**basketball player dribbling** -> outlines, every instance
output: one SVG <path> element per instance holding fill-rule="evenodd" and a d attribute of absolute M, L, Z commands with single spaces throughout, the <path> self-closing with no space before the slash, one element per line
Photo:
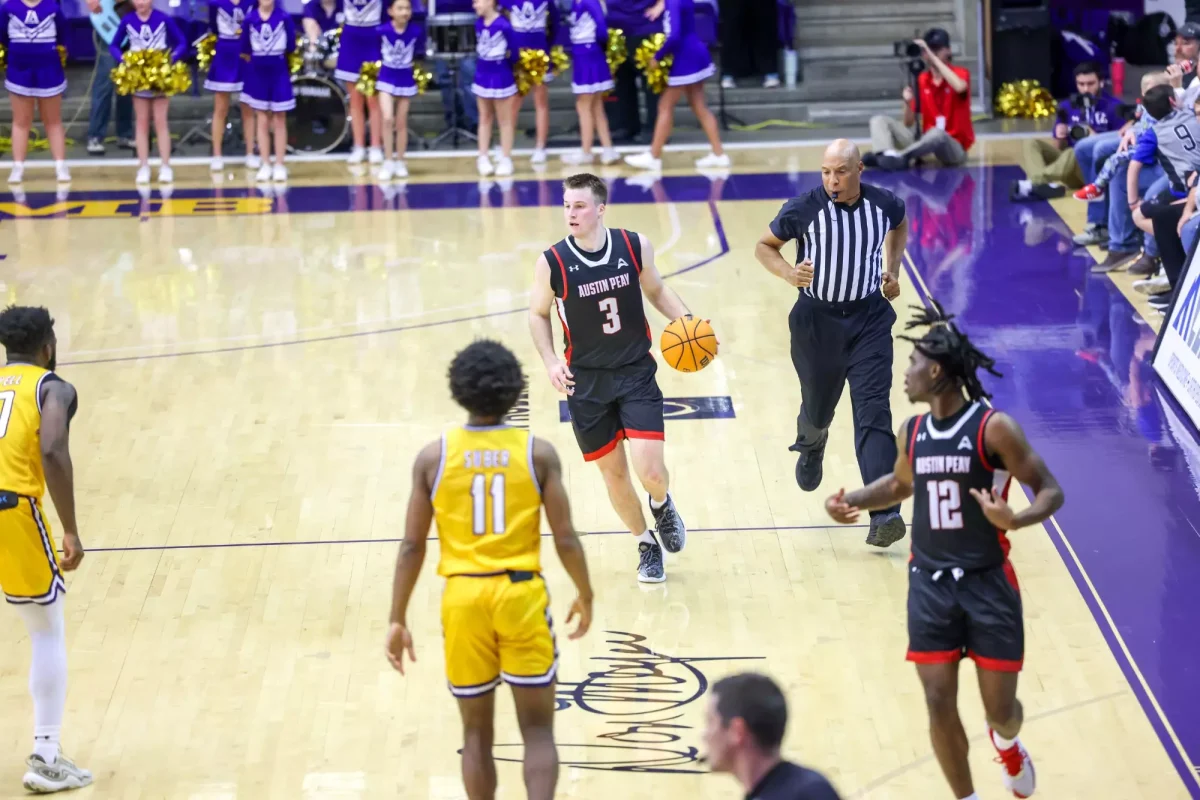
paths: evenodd
<path fill-rule="evenodd" d="M 56 375 L 56 339 L 51 316 L 45 308 L 10 306 L 0 314 L 0 341 L 7 352 L 7 363 L 0 370 L 0 588 L 26 624 L 32 649 L 29 685 L 34 707 L 34 744 L 23 779 L 23 786 L 31 792 L 48 793 L 89 786 L 93 777 L 62 754 L 59 741 L 65 706 L 68 671 L 64 613 L 65 584 L 62 572 L 76 570 L 84 555 L 75 518 L 73 470 L 68 444 L 69 424 L 77 409 L 76 389 Z M 63 526 L 63 559 L 58 559 L 53 538 L 41 504 L 47 486 Z"/>
<path fill-rule="evenodd" d="M 387 648 L 388 661 L 404 675 L 404 655 L 415 661 L 413 640 L 407 624 L 407 608 L 422 565 L 431 520 L 436 520 L 441 550 L 438 573 L 446 578 L 442 601 L 445 664 L 450 691 L 457 698 L 464 731 L 462 775 L 469 800 L 493 800 L 497 784 L 493 747 L 494 689 L 503 681 L 511 687 L 525 749 L 524 777 L 529 800 L 551 800 L 559 772 L 553 729 L 558 655 L 541 563 L 540 517 L 543 505 L 559 558 L 578 591 L 567 620 L 580 619 L 569 639 L 584 636 L 592 619 L 592 594 L 584 552 L 573 528 L 558 455 L 549 443 L 502 423 L 526 385 L 517 357 L 499 343 L 480 339 L 456 355 L 449 368 L 450 394 L 468 412 L 467 425 L 451 429 L 420 451 L 414 464 L 412 491 L 396 569 Z"/>
<path fill-rule="evenodd" d="M 564 215 L 570 234 L 544 252 L 537 261 L 531 297 L 530 330 L 553 387 L 566 395 L 574 433 L 585 460 L 595 462 L 602 473 L 612 506 L 639 544 L 638 581 L 655 584 L 665 580 L 662 549 L 678 553 L 686 544 L 686 528 L 671 498 L 664 456 L 664 400 L 656 380 L 657 365 L 651 353 L 651 335 L 643 304 L 643 294 L 669 321 L 691 315 L 679 296 L 664 283 L 654 263 L 654 252 L 649 239 L 635 232 L 604 227 L 608 191 L 603 179 L 584 172 L 564 180 Z M 628 440 L 633 468 L 648 496 L 657 534 L 649 528 L 630 477 L 624 441 Z M 554 349 L 550 312 L 556 306 L 566 339 L 564 358 L 559 358 Z"/>
<path fill-rule="evenodd" d="M 977 800 L 968 763 L 968 740 L 957 709 L 959 662 L 964 656 L 974 659 L 991 741 L 998 752 L 1006 788 L 1019 798 L 1032 797 L 1037 785 L 1033 762 L 1018 738 L 1024 711 L 1016 696 L 1024 649 L 1022 605 L 1016 575 L 1007 557 L 1010 546 L 1006 532 L 1041 523 L 1062 506 L 1064 493 L 1042 459 L 1030 446 L 1019 424 L 1003 413 L 995 412 L 983 402 L 988 396 L 975 373 L 980 367 L 996 375 L 993 360 L 980 352 L 936 305 L 907 326 L 931 326 L 922 338 L 903 337 L 915 345 L 904 380 L 909 401 L 927 403 L 930 411 L 907 420 L 897 433 L 898 455 L 893 472 L 855 492 L 840 491 L 826 501 L 826 511 L 839 523 L 854 523 L 860 511 L 888 507 L 914 495 L 908 601 L 909 661 L 914 662 L 925 691 L 933 749 L 955 797 Z M 1007 503 L 1007 490 L 1013 476 L 1036 494 L 1028 509 L 1015 513 Z"/>

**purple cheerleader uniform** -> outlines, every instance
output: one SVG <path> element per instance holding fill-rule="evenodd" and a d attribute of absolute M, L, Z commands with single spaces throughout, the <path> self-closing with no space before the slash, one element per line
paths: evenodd
<path fill-rule="evenodd" d="M 512 50 L 513 31 L 509 21 L 499 14 L 490 24 L 485 24 L 482 17 L 476 20 L 477 47 L 477 59 L 476 73 L 472 90 L 477 97 L 488 99 L 502 99 L 514 96 L 517 92 L 513 71 L 513 66 L 515 54 Z"/>
<path fill-rule="evenodd" d="M 203 85 L 204 89 L 215 92 L 241 92 L 243 85 L 243 68 L 241 36 L 241 27 L 245 18 L 244 1 L 235 4 L 233 0 L 210 0 L 209 9 L 209 19 L 210 31 L 217 36 L 214 55 Z"/>
<path fill-rule="evenodd" d="M 120 46 L 128 41 L 128 51 L 155 50 L 169 51 L 169 59 L 173 63 L 181 59 L 188 49 L 188 44 L 173 19 L 159 9 L 152 9 L 148 17 L 143 21 L 135 11 L 125 15 L 121 20 L 110 44 L 110 52 L 115 62 L 120 63 L 124 57 Z M 146 99 L 164 97 L 162 93 L 150 91 L 137 91 L 135 97 Z"/>
<path fill-rule="evenodd" d="M 520 49 L 531 49 L 544 52 L 548 54 L 560 24 L 560 13 L 556 0 L 502 0 L 501 6 L 508 11 L 510 24 L 513 31 L 512 46 L 514 58 L 518 57 Z"/>
<path fill-rule="evenodd" d="M 55 0 L 43 0 L 32 7 L 19 0 L 7 0 L 0 8 L 0 39 L 8 49 L 8 63 L 5 85 L 9 92 L 22 96 L 47 98 L 62 94 L 67 88 L 65 73 L 56 46 L 63 43 L 67 28 L 65 17 Z"/>
<path fill-rule="evenodd" d="M 242 51 L 251 57 L 244 74 L 246 79 L 240 101 L 257 111 L 282 112 L 295 109 L 295 102 L 287 56 L 295 47 L 296 40 L 294 24 L 290 15 L 277 4 L 265 20 L 257 6 L 248 13 L 243 24 Z"/>
<path fill-rule="evenodd" d="M 674 56 L 668 79 L 668 86 L 680 87 L 702 82 L 713 75 L 715 70 L 707 47 L 696 32 L 694 0 L 667 0 L 663 20 L 663 25 L 666 41 L 655 57 L 660 61 L 667 56 Z"/>
<path fill-rule="evenodd" d="M 377 31 L 382 19 L 382 0 L 345 0 L 343 5 L 344 25 L 340 39 L 337 63 L 334 75 L 336 79 L 348 82 L 355 82 L 358 78 L 364 63 L 379 61 L 381 57 L 380 37 Z"/>
<path fill-rule="evenodd" d="M 397 32 L 390 21 L 380 27 L 382 64 L 376 85 L 377 90 L 397 97 L 415 97 L 418 92 L 414 77 L 413 63 L 415 58 L 423 58 L 425 54 L 425 33 L 421 26 L 410 21 L 402 32 Z"/>
<path fill-rule="evenodd" d="M 608 32 L 603 11 L 598 0 L 574 0 L 570 16 L 572 51 L 572 86 L 574 94 L 591 94 L 610 91 L 614 88 L 613 76 L 606 59 Z"/>

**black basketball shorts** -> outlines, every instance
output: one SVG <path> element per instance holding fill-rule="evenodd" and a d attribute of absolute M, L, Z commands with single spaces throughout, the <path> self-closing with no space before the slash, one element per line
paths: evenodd
<path fill-rule="evenodd" d="M 1016 574 L 1008 561 L 1001 566 L 985 570 L 962 573 L 957 579 L 950 569 L 935 572 L 909 565 L 908 620 L 909 644 L 907 660 L 917 663 L 954 663 L 965 656 L 973 659 L 979 668 L 1004 672 L 1020 672 L 1023 663 L 1024 643 L 1022 604 Z"/>
<path fill-rule="evenodd" d="M 664 440 L 664 399 L 656 380 L 657 364 L 650 355 L 633 365 L 610 370 L 604 369 L 572 368 L 575 391 L 566 398 L 575 435 L 586 462 L 596 460 L 611 452 L 623 438 Z"/>

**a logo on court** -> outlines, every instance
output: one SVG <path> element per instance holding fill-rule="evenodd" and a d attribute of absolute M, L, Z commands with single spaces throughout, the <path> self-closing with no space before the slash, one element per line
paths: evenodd
<path fill-rule="evenodd" d="M 710 680 L 698 666 L 706 662 L 762 660 L 759 656 L 676 657 L 653 651 L 644 636 L 629 632 L 605 631 L 606 653 L 589 659 L 589 673 L 579 682 L 560 680 L 556 691 L 559 713 L 585 712 L 603 718 L 604 732 L 583 743 L 557 743 L 561 765 L 586 769 L 662 773 L 702 773 L 708 771 L 699 766 L 701 730 L 685 722 L 683 709 L 705 696 Z M 497 760 L 521 763 L 523 744 L 496 744 L 493 749 Z"/>
<path fill-rule="evenodd" d="M 713 396 L 709 397 L 664 398 L 664 415 L 667 420 L 678 420 L 731 419 L 736 416 L 731 397 L 726 396 Z M 560 422 L 569 422 L 571 418 L 567 400 L 559 401 L 560 411 Z"/>

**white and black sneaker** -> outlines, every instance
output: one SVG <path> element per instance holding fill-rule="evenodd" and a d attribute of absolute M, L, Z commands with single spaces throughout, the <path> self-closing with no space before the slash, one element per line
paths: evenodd
<path fill-rule="evenodd" d="M 685 546 L 687 533 L 686 528 L 680 516 L 674 506 L 672 498 L 668 492 L 666 500 L 660 508 L 655 509 L 651 502 L 651 509 L 655 522 L 655 527 L 658 538 L 667 552 L 676 553 L 681 551 Z"/>
<path fill-rule="evenodd" d="M 28 791 L 41 794 L 81 788 L 92 783 L 93 777 L 91 772 L 78 766 L 60 753 L 53 763 L 48 763 L 40 756 L 33 754 L 26 761 L 27 770 L 23 777 L 23 786 Z"/>
<path fill-rule="evenodd" d="M 663 559 L 662 548 L 656 543 L 640 542 L 638 547 L 639 551 L 638 581 L 645 583 L 660 583 L 665 581 L 665 573 Z"/>

